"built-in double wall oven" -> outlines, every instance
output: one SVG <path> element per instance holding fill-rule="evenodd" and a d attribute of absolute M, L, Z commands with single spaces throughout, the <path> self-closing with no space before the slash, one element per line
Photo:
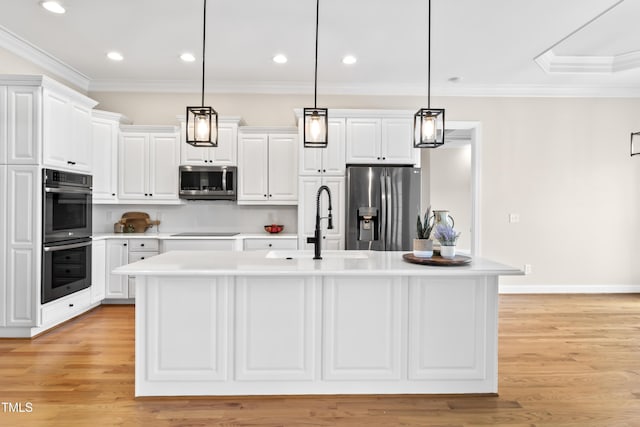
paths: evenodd
<path fill-rule="evenodd" d="M 92 222 L 92 177 L 88 175 L 48 169 L 43 169 L 43 241 L 42 264 L 42 285 L 41 300 L 43 304 L 89 287 L 91 283 L 91 244 Z"/>

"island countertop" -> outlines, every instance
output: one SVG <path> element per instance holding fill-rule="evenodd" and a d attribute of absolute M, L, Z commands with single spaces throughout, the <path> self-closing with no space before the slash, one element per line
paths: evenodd
<path fill-rule="evenodd" d="M 230 251 L 172 251 L 140 261 L 119 267 L 112 272 L 116 274 L 142 276 L 272 276 L 293 274 L 303 276 L 453 276 L 522 275 L 522 270 L 482 258 L 473 258 L 470 264 L 461 266 L 429 266 L 412 264 L 403 260 L 401 251 L 390 252 L 370 251 L 342 251 L 328 250 L 322 252 L 323 260 L 313 260 L 312 251 L 276 251 L 265 251 L 238 252 Z"/>

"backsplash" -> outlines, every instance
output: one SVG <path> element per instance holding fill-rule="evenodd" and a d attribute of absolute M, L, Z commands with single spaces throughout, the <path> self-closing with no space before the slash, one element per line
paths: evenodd
<path fill-rule="evenodd" d="M 297 233 L 297 206 L 268 206 L 238 205 L 234 202 L 220 201 L 192 201 L 182 205 L 93 205 L 93 233 L 108 233 L 113 232 L 113 226 L 121 217 L 123 213 L 133 211 L 148 213 L 153 220 L 160 220 L 160 226 L 149 229 L 147 233 L 161 232 L 162 233 L 204 231 L 258 233 L 265 233 L 264 225 L 276 223 L 284 225 L 284 233 Z"/>

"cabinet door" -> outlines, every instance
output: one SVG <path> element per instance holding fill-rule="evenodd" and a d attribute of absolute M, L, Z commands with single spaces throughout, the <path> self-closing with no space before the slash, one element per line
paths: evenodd
<path fill-rule="evenodd" d="M 7 156 L 8 134 L 7 128 L 8 118 L 9 110 L 8 112 L 7 95 L 7 86 L 0 86 L 0 165 L 4 165 L 7 164 Z"/>
<path fill-rule="evenodd" d="M 43 93 L 43 162 L 45 166 L 68 169 L 72 162 L 68 157 L 71 132 L 70 128 L 71 118 L 71 105 L 69 100 L 44 88 Z"/>
<path fill-rule="evenodd" d="M 297 173 L 298 169 L 297 164 L 297 151 L 298 139 L 296 134 L 269 134 L 269 150 L 268 161 L 269 177 L 268 181 L 269 185 L 269 201 L 290 201 L 295 202 L 297 199 Z"/>
<path fill-rule="evenodd" d="M 118 197 L 121 199 L 148 199 L 147 181 L 148 177 L 148 136 L 145 134 L 123 134 L 121 135 L 118 153 L 119 155 L 119 186 Z"/>
<path fill-rule="evenodd" d="M 413 146 L 413 120 L 409 118 L 401 118 L 397 119 L 382 119 L 382 143 L 381 147 L 382 160 L 388 163 L 399 164 L 415 164 L 415 149 Z"/>
<path fill-rule="evenodd" d="M 117 157 L 118 129 L 116 124 L 112 121 L 100 119 L 93 119 L 92 124 L 93 180 L 93 202 L 108 201 L 115 201 L 117 188 Z"/>
<path fill-rule="evenodd" d="M 0 164 L 27 164 L 34 165 L 40 163 L 40 134 L 39 130 L 41 113 L 40 88 L 11 86 L 4 91 L 6 104 L 2 99 L 2 90 L 0 89 L 0 145 L 0 158 Z M 5 115 L 1 112 L 6 105 Z"/>
<path fill-rule="evenodd" d="M 157 200 L 178 200 L 178 166 L 179 162 L 178 135 L 174 134 L 169 135 L 155 134 L 149 135 L 149 165 L 148 194 L 150 198 Z"/>
<path fill-rule="evenodd" d="M 237 166 L 237 126 L 235 125 L 220 123 L 218 130 L 218 146 L 214 148 L 209 148 L 211 157 L 210 157 L 215 165 Z"/>
<path fill-rule="evenodd" d="M 368 163 L 381 161 L 380 145 L 381 141 L 381 119 L 374 118 L 370 119 L 366 118 L 350 118 L 346 120 L 346 163 Z"/>
<path fill-rule="evenodd" d="M 199 166 L 206 165 L 213 162 L 211 161 L 212 155 L 211 148 L 199 147 L 195 147 L 191 145 L 186 143 L 183 136 L 181 136 L 180 141 L 180 165 L 194 165 Z"/>
<path fill-rule="evenodd" d="M 7 240 L 7 216 L 8 192 L 7 183 L 7 166 L 0 164 L 0 249 L 0 295 L 6 296 L 7 276 L 7 260 L 6 256 Z M 0 303 L 0 327 L 6 326 L 6 311 L 7 305 L 5 300 Z"/>
<path fill-rule="evenodd" d="M 106 298 L 128 298 L 128 276 L 112 274 L 112 272 L 115 268 L 128 264 L 128 240 L 115 239 L 113 240 L 108 240 L 106 244 L 106 264 L 107 268 L 106 275 Z"/>
<path fill-rule="evenodd" d="M 320 177 L 300 177 L 299 182 L 298 211 L 298 226 L 299 234 L 313 236 L 315 227 L 315 218 L 316 204 L 315 202 L 317 191 L 321 183 Z M 327 216 L 322 214 L 321 214 L 321 216 Z"/>
<path fill-rule="evenodd" d="M 346 163 L 345 156 L 346 147 L 345 146 L 345 119 L 329 119 L 328 124 L 328 145 L 326 149 L 316 150 L 322 152 L 322 170 L 323 174 L 344 176 Z"/>
<path fill-rule="evenodd" d="M 92 243 L 91 286 L 91 303 L 97 303 L 105 298 L 106 288 L 106 277 L 107 279 L 106 268 L 107 263 L 106 254 L 106 241 L 103 240 L 99 241 L 95 241 Z"/>
<path fill-rule="evenodd" d="M 267 160 L 268 150 L 268 138 L 266 134 L 253 135 L 249 134 L 240 136 L 238 143 L 238 152 L 239 164 L 238 171 L 239 175 L 238 180 L 238 201 L 266 201 L 268 197 L 268 164 Z"/>
<path fill-rule="evenodd" d="M 92 150 L 91 137 L 92 133 L 91 120 L 91 109 L 79 105 L 73 104 L 70 107 L 71 121 L 70 138 L 66 145 L 68 162 L 71 162 L 70 168 L 74 170 L 91 173 L 92 169 Z"/>
<path fill-rule="evenodd" d="M 300 185 L 298 208 L 298 229 L 302 239 L 299 243 L 299 248 L 309 249 L 313 249 L 313 245 L 306 244 L 306 237 L 313 237 L 315 229 L 316 201 L 318 188 L 323 184 L 328 186 L 330 190 L 332 198 L 332 203 L 333 229 L 327 229 L 328 223 L 327 219 L 321 219 L 321 233 L 323 238 L 322 247 L 326 249 L 344 249 L 344 215 L 343 208 L 345 203 L 344 198 L 345 178 L 341 177 L 329 177 L 327 176 L 322 178 L 318 177 L 301 177 L 299 181 Z M 326 193 L 322 193 L 320 201 L 320 217 L 326 217 L 328 212 L 328 203 Z"/>

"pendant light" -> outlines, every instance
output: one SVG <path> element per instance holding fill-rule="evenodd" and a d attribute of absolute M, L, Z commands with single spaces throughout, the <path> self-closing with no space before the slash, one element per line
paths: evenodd
<path fill-rule="evenodd" d="M 427 67 L 427 108 L 423 108 L 417 111 L 414 117 L 414 148 L 436 148 L 444 144 L 444 123 L 445 109 L 439 109 L 431 108 L 430 103 L 430 68 L 431 62 L 430 57 L 431 35 L 431 0 L 428 0 L 428 44 Z"/>
<path fill-rule="evenodd" d="M 631 156 L 638 155 L 640 155 L 640 132 L 634 132 L 636 133 L 631 133 Z"/>
<path fill-rule="evenodd" d="M 319 13 L 319 0 L 316 0 L 316 20 L 315 43 L 315 68 L 314 91 L 314 108 L 303 108 L 304 126 L 303 136 L 304 142 L 304 147 L 321 148 L 327 147 L 328 139 L 328 108 L 317 108 L 317 79 L 318 57 L 318 35 Z"/>
<path fill-rule="evenodd" d="M 204 0 L 203 22 L 202 55 L 202 85 L 201 106 L 190 106 L 186 107 L 186 142 L 196 147 L 217 147 L 218 143 L 218 116 L 216 111 L 210 106 L 204 106 L 205 80 L 205 45 L 206 23 L 206 0 Z"/>

